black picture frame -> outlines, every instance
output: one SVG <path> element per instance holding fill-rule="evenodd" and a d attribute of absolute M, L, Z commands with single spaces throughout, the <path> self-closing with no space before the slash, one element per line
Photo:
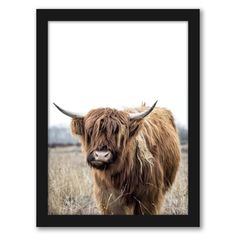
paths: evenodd
<path fill-rule="evenodd" d="M 199 128 L 200 122 L 200 106 L 199 102 L 200 74 L 200 9 L 37 9 L 37 220 L 36 224 L 38 227 L 53 226 L 58 226 L 62 227 L 67 226 L 100 227 L 112 227 L 116 226 L 131 227 L 155 226 L 168 227 L 200 227 L 200 221 L 200 145 L 199 139 L 200 132 Z M 136 215 L 132 216 L 121 216 L 115 215 L 111 216 L 103 215 L 48 215 L 48 22 L 51 21 L 188 21 L 188 99 L 189 149 L 189 173 L 188 177 L 189 185 L 189 199 L 188 215 L 166 215 L 140 216 Z"/>

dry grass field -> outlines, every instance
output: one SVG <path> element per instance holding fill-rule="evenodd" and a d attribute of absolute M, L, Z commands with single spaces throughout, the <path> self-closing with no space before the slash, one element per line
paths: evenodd
<path fill-rule="evenodd" d="M 49 196 L 48 201 L 48 214 L 53 215 L 81 215 L 100 214 L 93 199 L 93 182 L 89 167 L 87 165 L 85 157 L 82 156 L 80 147 L 76 146 L 71 146 L 69 147 L 57 147 L 48 149 L 49 179 L 49 187 L 48 192 Z M 187 146 L 182 146 L 182 157 L 179 171 L 172 189 L 167 193 L 162 214 L 171 215 L 173 214 L 178 215 L 188 214 L 188 163 Z"/>

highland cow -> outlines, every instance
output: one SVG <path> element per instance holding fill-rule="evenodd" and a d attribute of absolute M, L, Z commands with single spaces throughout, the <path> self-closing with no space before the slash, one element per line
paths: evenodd
<path fill-rule="evenodd" d="M 92 167 L 92 171 L 94 179 L 94 190 L 96 202 L 102 214 L 114 215 L 135 214 L 146 214 L 151 215 L 160 213 L 165 194 L 173 183 L 178 169 L 180 158 L 180 146 L 176 126 L 171 112 L 164 108 L 155 108 L 156 102 L 150 109 L 144 105 L 136 109 L 128 109 L 121 111 L 109 108 L 101 108 L 92 110 L 85 115 L 69 112 L 54 104 L 61 112 L 72 118 L 71 127 L 72 133 L 80 136 L 82 147 L 87 159 L 88 165 Z"/>

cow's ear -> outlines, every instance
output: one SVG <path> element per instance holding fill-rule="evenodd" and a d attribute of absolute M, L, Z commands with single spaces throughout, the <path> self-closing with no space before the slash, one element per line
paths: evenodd
<path fill-rule="evenodd" d="M 73 135 L 83 135 L 84 133 L 84 118 L 73 118 L 71 122 L 71 130 Z"/>
<path fill-rule="evenodd" d="M 137 135 L 142 125 L 142 119 L 140 120 L 131 120 L 129 124 L 129 137 L 133 137 L 133 136 Z"/>

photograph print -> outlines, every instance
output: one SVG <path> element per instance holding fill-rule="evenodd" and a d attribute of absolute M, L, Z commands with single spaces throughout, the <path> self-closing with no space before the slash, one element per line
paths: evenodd
<path fill-rule="evenodd" d="M 39 9 L 37 13 L 37 226 L 199 226 L 199 46 L 199 10 L 111 10 L 53 10 Z"/>

